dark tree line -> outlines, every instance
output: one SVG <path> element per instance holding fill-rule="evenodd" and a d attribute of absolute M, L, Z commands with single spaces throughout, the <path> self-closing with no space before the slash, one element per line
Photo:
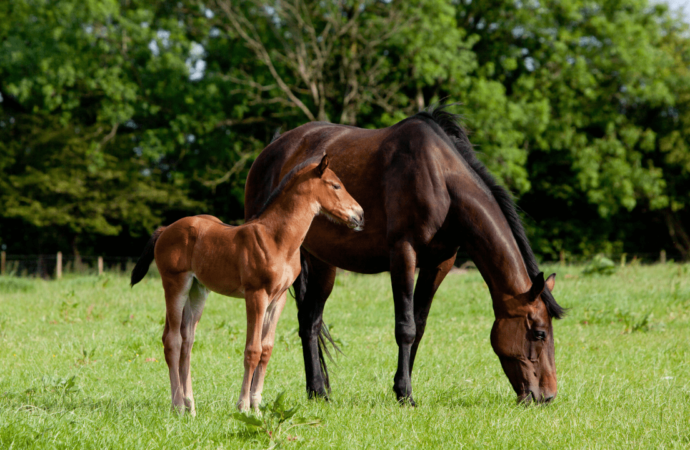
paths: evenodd
<path fill-rule="evenodd" d="M 0 243 L 11 253 L 45 253 L 57 251 L 135 256 L 154 227 L 184 215 L 209 212 L 229 222 L 242 220 L 243 184 L 250 165 L 277 128 L 289 129 L 311 120 L 325 120 L 365 127 L 385 127 L 444 99 L 457 102 L 482 160 L 519 201 L 536 253 L 551 260 L 562 251 L 579 256 L 602 252 L 654 252 L 663 249 L 686 259 L 690 256 L 690 41 L 687 26 L 664 6 L 643 0 L 464 0 L 362 1 L 254 0 L 175 1 L 105 0 L 16 0 L 0 4 Z"/>

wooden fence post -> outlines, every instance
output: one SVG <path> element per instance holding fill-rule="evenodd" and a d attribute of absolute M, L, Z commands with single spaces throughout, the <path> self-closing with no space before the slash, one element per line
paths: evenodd
<path fill-rule="evenodd" d="M 624 266 L 625 268 L 626 262 L 627 253 L 623 253 L 621 256 L 620 265 L 623 269 Z"/>
<path fill-rule="evenodd" d="M 662 249 L 660 252 L 660 262 L 661 264 L 665 264 L 666 262 L 666 254 L 665 250 Z"/>
<path fill-rule="evenodd" d="M 0 253 L 0 275 L 5 275 L 6 269 L 6 253 L 7 252 L 3 251 L 1 252 Z"/>
<path fill-rule="evenodd" d="M 100 255 L 98 258 L 98 274 L 100 277 L 103 273 L 104 272 L 103 267 L 103 259 Z"/>
<path fill-rule="evenodd" d="M 58 280 L 62 278 L 62 254 L 59 250 L 57 253 L 56 272 L 56 277 Z"/>
<path fill-rule="evenodd" d="M 565 266 L 565 254 L 564 250 L 561 250 L 560 253 L 560 266 L 563 267 Z"/>

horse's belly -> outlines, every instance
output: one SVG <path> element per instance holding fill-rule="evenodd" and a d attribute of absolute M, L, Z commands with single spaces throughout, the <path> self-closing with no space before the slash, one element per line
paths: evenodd
<path fill-rule="evenodd" d="M 389 270 L 390 259 L 389 251 L 385 242 L 385 237 L 379 238 L 375 236 L 357 235 L 344 237 L 341 233 L 356 233 L 349 230 L 337 229 L 335 233 L 317 228 L 313 226 L 303 245 L 312 255 L 329 264 L 350 271 L 360 273 L 378 273 Z"/>

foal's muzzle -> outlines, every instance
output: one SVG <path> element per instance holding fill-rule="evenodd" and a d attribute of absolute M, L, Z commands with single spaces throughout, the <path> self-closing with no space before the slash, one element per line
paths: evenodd
<path fill-rule="evenodd" d="M 363 210 L 362 212 L 361 210 L 358 214 L 351 214 L 348 226 L 355 231 L 362 231 L 364 224 Z"/>

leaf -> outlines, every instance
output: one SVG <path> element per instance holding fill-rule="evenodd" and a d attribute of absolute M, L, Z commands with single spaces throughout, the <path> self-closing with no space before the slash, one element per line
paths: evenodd
<path fill-rule="evenodd" d="M 294 419 L 293 418 L 292 424 L 293 426 L 306 425 L 318 425 L 322 423 L 322 420 L 318 418 L 312 418 L 298 417 Z"/>
<path fill-rule="evenodd" d="M 234 419 L 255 427 L 261 427 L 265 424 L 261 420 L 251 415 L 244 413 L 237 412 L 231 415 Z"/>
<path fill-rule="evenodd" d="M 283 421 L 287 420 L 294 416 L 299 409 L 301 407 L 298 405 L 286 411 L 285 411 L 282 416 L 283 417 Z"/>

